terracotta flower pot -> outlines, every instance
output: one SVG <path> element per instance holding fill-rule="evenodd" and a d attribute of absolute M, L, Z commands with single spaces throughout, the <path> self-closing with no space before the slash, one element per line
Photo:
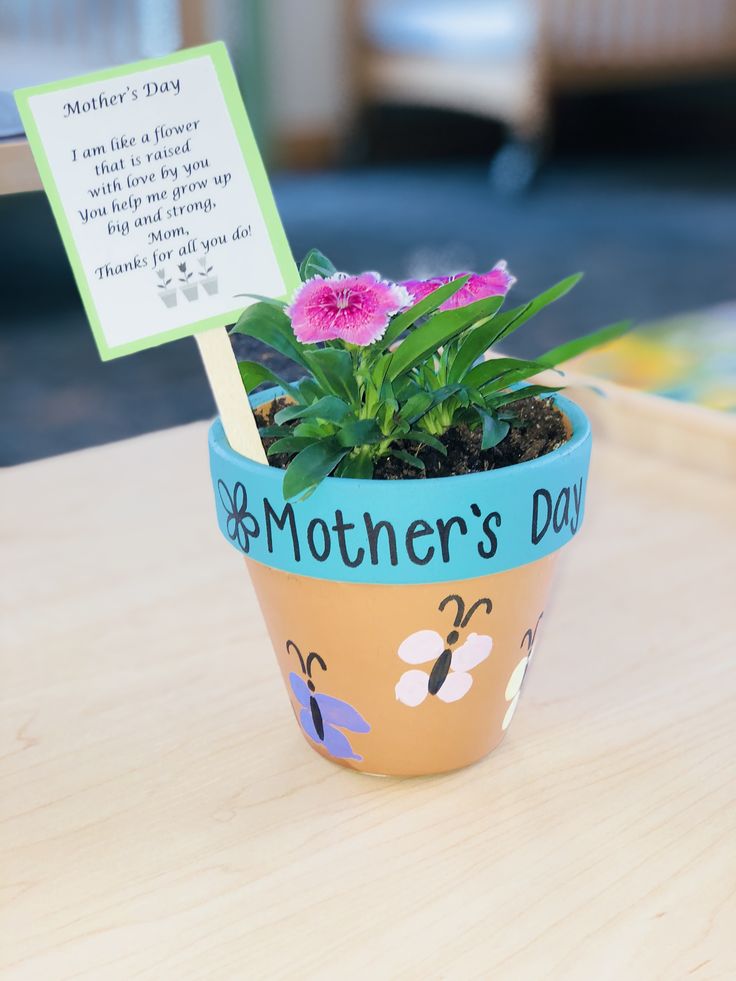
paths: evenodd
<path fill-rule="evenodd" d="M 425 480 L 373 481 L 327 478 L 306 501 L 286 502 L 281 491 L 283 471 L 244 459 L 230 448 L 218 419 L 210 429 L 210 460 L 219 526 L 228 540 L 245 555 L 296 719 L 308 743 L 326 758 L 354 769 L 378 774 L 417 775 L 451 770 L 479 760 L 500 742 L 514 714 L 542 619 L 557 550 L 575 535 L 582 521 L 591 439 L 588 421 L 578 406 L 558 397 L 572 436 L 564 446 L 537 460 L 492 472 Z M 277 392 L 269 391 L 254 399 L 255 404 L 270 400 Z"/>

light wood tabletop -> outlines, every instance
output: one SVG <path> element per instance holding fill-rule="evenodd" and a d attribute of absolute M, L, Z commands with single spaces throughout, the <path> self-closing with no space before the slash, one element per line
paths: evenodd
<path fill-rule="evenodd" d="M 595 447 L 585 528 L 565 554 L 535 666 L 513 726 L 501 748 L 473 768 L 442 777 L 406 780 L 372 778 L 333 766 L 308 748 L 295 724 L 241 558 L 218 535 L 209 484 L 204 423 L 0 472 L 2 562 L 0 864 L 0 977 L 38 981 L 68 979 L 457 978 L 664 981 L 736 977 L 736 673 L 733 608 L 736 579 L 736 484 L 603 442 Z"/>

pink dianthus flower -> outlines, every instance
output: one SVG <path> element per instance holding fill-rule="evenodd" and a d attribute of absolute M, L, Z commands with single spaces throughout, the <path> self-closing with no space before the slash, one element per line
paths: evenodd
<path fill-rule="evenodd" d="M 470 275 L 468 282 L 440 306 L 439 310 L 448 310 L 464 306 L 475 301 L 494 296 L 505 295 L 517 280 L 508 272 L 506 260 L 501 260 L 487 273 L 471 273 L 463 272 L 443 277 L 436 277 L 426 280 L 409 280 L 402 284 L 412 296 L 415 304 L 441 286 L 464 276 Z"/>
<path fill-rule="evenodd" d="M 298 287 L 286 312 L 290 318 L 295 336 L 302 344 L 339 339 L 361 346 L 367 346 L 382 337 L 392 316 L 411 302 L 411 297 L 403 286 L 383 280 L 375 273 L 370 272 L 353 276 L 338 272 L 329 278 L 313 277 Z"/>

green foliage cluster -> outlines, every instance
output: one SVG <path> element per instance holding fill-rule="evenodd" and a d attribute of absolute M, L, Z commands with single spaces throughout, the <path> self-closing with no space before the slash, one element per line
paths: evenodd
<path fill-rule="evenodd" d="M 496 446 L 519 421 L 514 414 L 514 403 L 527 397 L 551 394 L 560 388 L 521 382 L 622 334 L 630 325 L 624 321 L 548 350 L 533 360 L 505 357 L 480 359 L 547 306 L 570 292 L 582 275 L 568 277 L 525 304 L 503 311 L 504 297 L 485 298 L 454 309 L 437 309 L 466 283 L 467 277 L 456 278 L 392 318 L 383 338 L 364 348 L 337 339 L 320 344 L 301 344 L 295 337 L 283 302 L 260 297 L 244 311 L 232 331 L 257 339 L 299 366 L 304 376 L 297 382 L 286 381 L 260 362 L 242 361 L 238 367 L 247 393 L 266 381 L 279 386 L 293 403 L 277 412 L 274 425 L 260 431 L 263 437 L 275 437 L 268 453 L 290 456 L 283 487 L 286 499 L 307 495 L 328 475 L 349 478 L 372 478 L 376 459 L 389 454 L 420 470 L 425 465 L 408 446 L 428 446 L 446 455 L 441 436 L 460 423 L 481 428 L 483 450 Z M 313 249 L 299 266 L 302 280 L 336 273 L 331 261 Z"/>

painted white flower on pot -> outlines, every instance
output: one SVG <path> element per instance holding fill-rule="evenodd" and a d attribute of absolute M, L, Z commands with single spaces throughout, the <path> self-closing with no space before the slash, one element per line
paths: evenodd
<path fill-rule="evenodd" d="M 502 731 L 506 730 L 510 724 L 517 708 L 523 684 L 534 653 L 537 630 L 543 615 L 543 612 L 539 617 L 536 625 L 533 630 L 531 628 L 526 631 L 522 640 L 521 649 L 526 647 L 527 653 L 523 656 L 514 669 L 510 677 L 505 690 L 505 697 L 508 704 L 502 723 Z"/>
<path fill-rule="evenodd" d="M 399 646 L 398 655 L 406 663 L 415 665 L 434 662 L 429 671 L 416 668 L 404 672 L 395 686 L 396 699 L 411 708 L 418 707 L 430 696 L 434 696 L 447 703 L 458 701 L 466 695 L 473 683 L 472 670 L 490 655 L 493 645 L 492 636 L 471 632 L 459 646 L 455 646 L 460 638 L 459 630 L 467 626 L 471 618 L 482 608 L 487 615 L 491 613 L 492 603 L 487 597 L 476 601 L 466 613 L 464 601 L 458 596 L 452 595 L 442 600 L 439 606 L 441 613 L 452 600 L 458 609 L 453 628 L 445 637 L 433 629 L 421 629 L 409 635 Z"/>

